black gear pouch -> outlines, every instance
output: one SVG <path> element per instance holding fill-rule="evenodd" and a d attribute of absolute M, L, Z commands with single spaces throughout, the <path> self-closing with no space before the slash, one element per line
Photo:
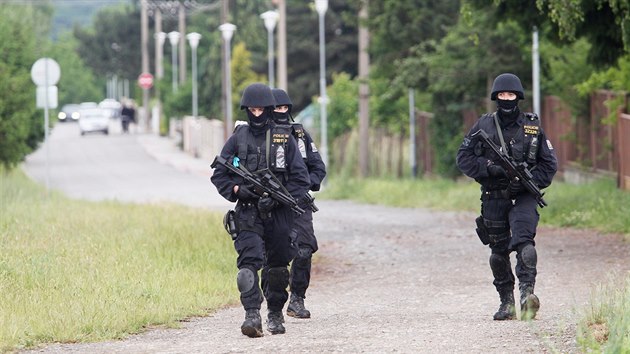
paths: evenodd
<path fill-rule="evenodd" d="M 487 228 L 484 223 L 484 220 L 482 216 L 478 216 L 475 220 L 477 226 L 476 230 L 475 230 L 479 238 L 484 245 L 488 245 L 491 241 Z"/>

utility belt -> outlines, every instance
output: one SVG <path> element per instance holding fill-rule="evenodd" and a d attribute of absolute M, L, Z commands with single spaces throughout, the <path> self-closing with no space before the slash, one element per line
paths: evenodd
<path fill-rule="evenodd" d="M 497 190 L 482 190 L 481 200 L 483 201 L 493 199 L 511 199 L 510 196 L 509 190 L 505 189 L 499 189 Z"/>

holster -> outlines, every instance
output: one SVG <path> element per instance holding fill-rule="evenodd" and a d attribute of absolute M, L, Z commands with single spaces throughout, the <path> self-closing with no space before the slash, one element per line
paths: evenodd
<path fill-rule="evenodd" d="M 491 242 L 491 239 L 487 228 L 484 223 L 484 219 L 481 215 L 475 219 L 475 221 L 477 226 L 476 230 L 475 230 L 478 236 L 482 243 L 482 244 L 487 245 Z"/>
<path fill-rule="evenodd" d="M 224 216 L 223 220 L 224 226 L 226 230 L 234 241 L 237 237 L 239 231 L 235 219 L 235 211 L 233 210 L 228 210 L 228 211 Z"/>

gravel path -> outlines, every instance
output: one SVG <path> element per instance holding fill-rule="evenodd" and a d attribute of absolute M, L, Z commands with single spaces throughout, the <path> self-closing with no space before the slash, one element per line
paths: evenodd
<path fill-rule="evenodd" d="M 311 287 L 307 293 L 306 304 L 313 314 L 310 320 L 302 320 L 286 317 L 287 333 L 253 339 L 243 336 L 239 330 L 244 314 L 240 307 L 224 309 L 204 317 L 182 321 L 182 329 L 153 329 L 120 341 L 84 344 L 56 344 L 33 352 L 52 353 L 189 353 L 366 352 L 371 353 L 394 352 L 497 353 L 571 353 L 579 351 L 574 339 L 577 321 L 594 288 L 600 283 L 630 271 L 630 245 L 624 244 L 619 236 L 574 230 L 540 228 L 538 237 L 539 273 L 536 292 L 541 300 L 541 309 L 535 321 L 492 321 L 492 315 L 498 307 L 498 296 L 493 287 L 488 261 L 489 250 L 479 242 L 473 231 L 474 213 L 431 212 L 421 209 L 404 209 L 326 201 L 319 203 L 321 211 L 316 214 L 316 230 L 321 241 Z"/>

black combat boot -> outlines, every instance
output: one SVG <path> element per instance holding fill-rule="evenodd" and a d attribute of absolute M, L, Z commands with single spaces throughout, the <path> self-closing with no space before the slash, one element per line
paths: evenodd
<path fill-rule="evenodd" d="M 534 283 L 519 283 L 520 296 L 521 316 L 521 320 L 531 320 L 535 318 L 536 314 L 540 307 L 540 302 L 538 298 L 534 293 Z"/>
<path fill-rule="evenodd" d="M 304 298 L 292 293 L 291 295 L 289 304 L 287 308 L 287 315 L 292 317 L 305 319 L 310 317 L 310 311 L 304 307 Z"/>
<path fill-rule="evenodd" d="M 245 321 L 242 323 L 241 329 L 242 333 L 252 338 L 259 337 L 263 337 L 262 322 L 261 317 L 258 309 L 251 309 L 246 311 Z"/>
<path fill-rule="evenodd" d="M 267 327 L 268 331 L 272 334 L 285 334 L 285 327 L 283 326 L 284 318 L 281 311 L 269 311 L 268 316 L 267 323 Z"/>
<path fill-rule="evenodd" d="M 502 289 L 498 290 L 500 297 L 501 303 L 498 311 L 494 314 L 493 319 L 496 320 L 509 320 L 514 319 L 516 314 L 515 309 L 515 302 L 513 293 L 513 289 Z"/>

